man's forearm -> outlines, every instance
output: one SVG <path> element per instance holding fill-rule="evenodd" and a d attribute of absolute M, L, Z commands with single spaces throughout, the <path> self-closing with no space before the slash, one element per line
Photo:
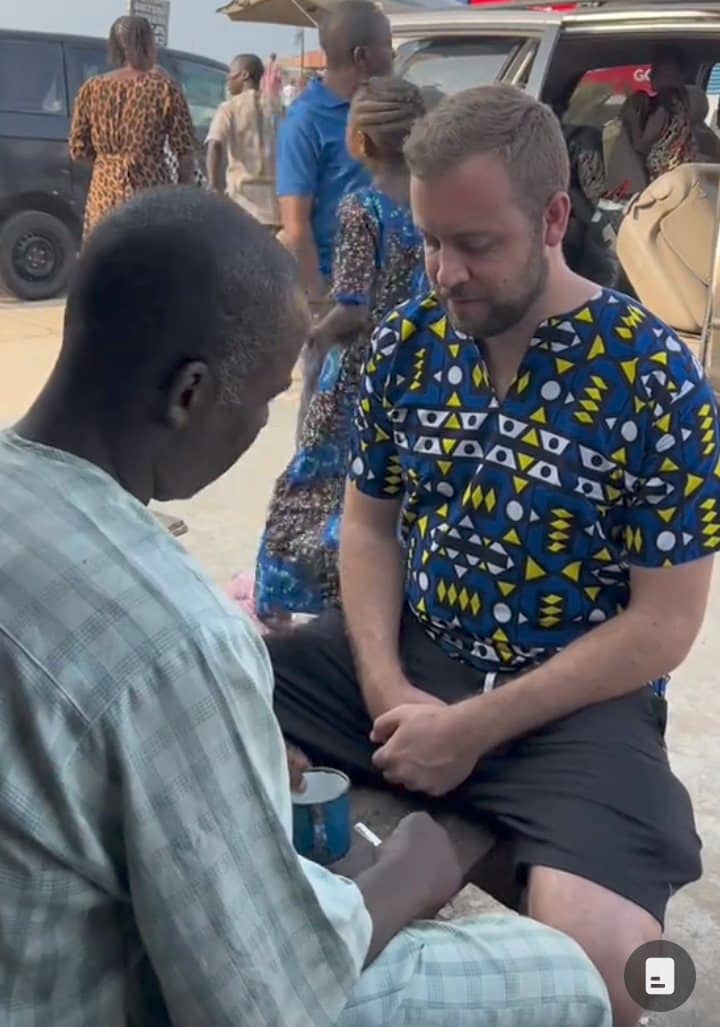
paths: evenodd
<path fill-rule="evenodd" d="M 222 144 L 216 141 L 212 141 L 208 144 L 207 159 L 207 174 L 210 186 L 216 192 L 223 193 L 225 189 L 225 184 L 223 180 L 222 166 L 223 150 Z"/>
<path fill-rule="evenodd" d="M 280 239 L 283 243 L 294 255 L 298 263 L 301 284 L 311 301 L 317 301 L 323 297 L 324 290 L 324 282 L 320 271 L 318 253 L 310 224 L 301 227 L 293 226 L 284 228 L 280 235 Z"/>
<path fill-rule="evenodd" d="M 603 625 L 591 631 L 539 667 L 496 689 L 458 704 L 456 722 L 459 735 L 469 738 L 475 735 L 479 746 L 479 756 L 511 740 L 571 714 L 584 707 L 623 696 L 670 672 L 679 663 L 677 641 L 658 618 L 627 610 Z"/>
<path fill-rule="evenodd" d="M 353 522 L 344 524 L 340 558 L 340 570 L 343 605 L 358 672 L 363 689 L 380 687 L 387 681 L 399 678 L 402 674 L 399 652 L 399 631 L 403 605 L 404 579 L 401 547 L 391 534 L 381 533 L 365 525 Z"/>
<path fill-rule="evenodd" d="M 380 862 L 359 874 L 354 880 L 361 892 L 373 925 L 373 932 L 365 963 L 366 967 L 370 965 L 398 933 L 423 914 L 422 894 L 425 889 L 421 878 L 411 880 L 413 867 L 410 861 L 398 862 Z"/>

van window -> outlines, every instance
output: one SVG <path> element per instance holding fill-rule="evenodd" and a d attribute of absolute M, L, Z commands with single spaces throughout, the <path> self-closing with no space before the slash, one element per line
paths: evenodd
<path fill-rule="evenodd" d="M 708 120 L 709 124 L 717 126 L 718 122 L 718 105 L 720 94 L 720 64 L 715 64 L 711 69 L 706 88 L 709 104 L 709 109 Z"/>
<path fill-rule="evenodd" d="M 222 70 L 197 61 L 166 55 L 162 63 L 180 84 L 186 97 L 197 134 L 204 141 L 217 108 L 225 99 L 226 73 Z"/>
<path fill-rule="evenodd" d="M 489 84 L 497 79 L 525 40 L 505 37 L 486 38 L 462 40 L 448 39 L 406 44 L 399 50 L 397 62 L 397 72 L 418 86 L 430 98 L 451 95 L 471 86 Z"/>
<path fill-rule="evenodd" d="M 4 112 L 49 115 L 67 115 L 62 49 L 59 43 L 9 38 L 0 39 L 0 110 Z"/>
<path fill-rule="evenodd" d="M 71 105 L 79 89 L 90 77 L 106 73 L 110 68 L 106 47 L 102 45 L 95 45 L 65 44 L 65 50 L 70 98 Z"/>

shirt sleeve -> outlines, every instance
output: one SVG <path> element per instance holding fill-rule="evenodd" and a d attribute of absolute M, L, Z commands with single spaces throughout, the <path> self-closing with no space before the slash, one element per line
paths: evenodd
<path fill-rule="evenodd" d="M 396 500 L 401 497 L 403 486 L 401 465 L 395 443 L 395 426 L 391 418 L 392 406 L 386 394 L 399 338 L 396 323 L 400 324 L 400 315 L 395 311 L 376 331 L 372 340 L 371 350 L 363 372 L 361 390 L 351 437 L 351 455 L 349 477 L 360 491 L 372 498 Z"/>
<path fill-rule="evenodd" d="M 639 387 L 636 394 L 635 414 L 622 425 L 623 439 L 631 439 L 639 432 L 632 485 L 625 520 L 625 540 L 630 564 L 648 568 L 665 567 L 686 563 L 715 553 L 720 545 L 720 434 L 714 395 L 699 366 L 678 340 L 670 338 L 669 345 L 677 348 L 656 355 L 647 362 L 638 362 L 637 372 Z M 627 459 L 632 446 L 625 445 L 618 456 Z"/>
<path fill-rule="evenodd" d="M 300 860 L 291 843 L 291 801 L 285 748 L 271 705 L 272 677 L 266 650 L 252 629 L 239 616 L 225 627 L 200 633 L 184 648 L 162 660 L 162 671 L 129 691 L 127 704 L 113 713 L 114 730 L 119 734 L 128 874 L 134 915 L 174 1025 L 185 1027 L 201 1024 L 241 1023 L 247 1027 L 330 1027 L 336 1023 L 360 974 L 373 928 L 359 890 L 352 882 Z"/>
<path fill-rule="evenodd" d="M 91 84 L 90 79 L 82 86 L 77 95 L 75 103 L 69 141 L 69 148 L 71 159 L 75 161 L 95 161 L 96 153 L 92 138 L 92 128 L 90 108 L 90 88 Z"/>
<path fill-rule="evenodd" d="M 226 105 L 222 104 L 217 110 L 213 118 L 207 135 L 206 142 L 217 142 L 225 145 L 227 141 L 231 126 L 231 115 Z"/>
<path fill-rule="evenodd" d="M 309 122 L 296 115 L 289 114 L 280 127 L 278 142 L 277 175 L 277 189 L 279 197 L 310 197 L 315 195 L 317 191 L 320 154 L 319 140 L 316 133 Z"/>
<path fill-rule="evenodd" d="M 377 226 L 356 196 L 352 195 L 343 200 L 339 213 L 338 241 L 333 269 L 333 299 L 341 305 L 369 305 L 370 293 L 376 272 Z"/>
<path fill-rule="evenodd" d="M 186 99 L 177 83 L 170 81 L 170 98 L 167 130 L 169 147 L 179 159 L 195 152 L 195 138 L 194 129 L 190 112 Z"/>

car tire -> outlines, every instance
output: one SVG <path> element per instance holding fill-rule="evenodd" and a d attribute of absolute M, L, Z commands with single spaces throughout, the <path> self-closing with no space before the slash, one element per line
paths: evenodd
<path fill-rule="evenodd" d="M 43 211 L 26 210 L 10 215 L 0 226 L 0 279 L 10 293 L 23 300 L 42 300 L 56 297 L 65 290 L 77 255 L 78 242 L 67 224 L 58 218 Z"/>

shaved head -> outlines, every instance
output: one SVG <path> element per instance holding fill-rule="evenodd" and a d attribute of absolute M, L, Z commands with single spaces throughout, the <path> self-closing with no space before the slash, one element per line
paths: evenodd
<path fill-rule="evenodd" d="M 389 22 L 379 6 L 369 0 L 346 0 L 332 10 L 323 20 L 320 26 L 320 44 L 326 56 L 328 69 L 333 70 L 350 66 L 354 63 L 354 55 L 359 51 L 368 51 L 380 45 L 389 44 L 391 50 Z M 374 72 L 378 74 L 388 74 L 390 67 Z"/>

